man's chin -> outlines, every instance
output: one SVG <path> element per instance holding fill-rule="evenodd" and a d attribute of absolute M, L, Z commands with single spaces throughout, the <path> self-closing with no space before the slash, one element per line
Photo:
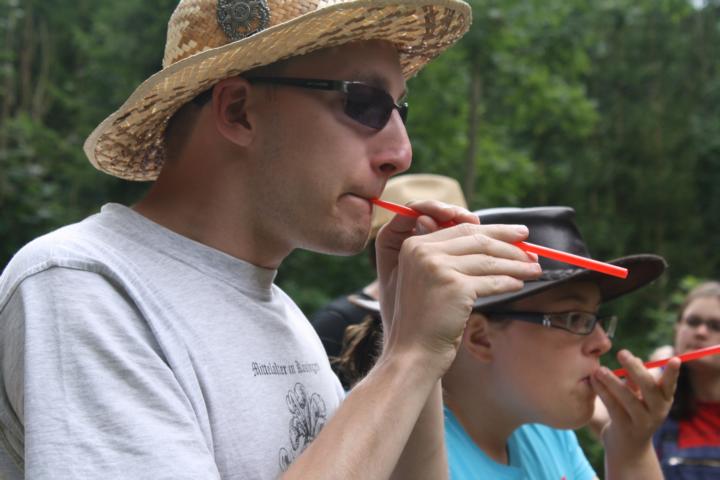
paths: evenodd
<path fill-rule="evenodd" d="M 319 253 L 340 256 L 350 256 L 355 255 L 363 251 L 366 247 L 368 243 L 368 236 L 367 232 L 357 232 L 351 235 L 347 234 L 344 235 L 340 234 L 330 235 L 314 245 L 308 245 L 303 249 Z"/>

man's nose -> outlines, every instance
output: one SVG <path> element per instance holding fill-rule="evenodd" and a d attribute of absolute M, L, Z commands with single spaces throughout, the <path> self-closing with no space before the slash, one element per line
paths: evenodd
<path fill-rule="evenodd" d="M 404 172 L 410 167 L 412 159 L 412 148 L 406 128 L 398 111 L 394 110 L 388 123 L 385 127 L 376 134 L 377 146 L 372 158 L 373 168 L 385 175 L 390 176 Z"/>

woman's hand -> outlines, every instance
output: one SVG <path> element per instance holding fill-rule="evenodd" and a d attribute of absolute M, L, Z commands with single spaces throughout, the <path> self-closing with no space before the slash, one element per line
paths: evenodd
<path fill-rule="evenodd" d="M 642 475 L 634 478 L 662 478 L 652 444 L 652 436 L 666 418 L 672 404 L 681 362 L 676 358 L 671 359 L 658 380 L 643 364 L 642 360 L 626 350 L 621 350 L 618 354 L 619 363 L 628 371 L 627 381 L 623 381 L 603 366 L 591 378 L 592 385 L 607 409 L 610 419 L 601 434 L 606 451 L 606 467 L 609 473 L 608 478 L 630 478 L 634 475 Z"/>

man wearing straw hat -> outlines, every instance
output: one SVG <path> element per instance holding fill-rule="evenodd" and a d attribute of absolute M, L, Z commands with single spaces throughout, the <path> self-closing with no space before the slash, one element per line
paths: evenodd
<path fill-rule="evenodd" d="M 453 360 L 465 322 L 477 297 L 514 290 L 541 272 L 535 260 L 509 244 L 528 236 L 522 226 L 483 226 L 466 210 L 430 201 L 414 204 L 421 218 L 394 218 L 377 238 L 380 287 L 386 341 L 376 368 L 346 398 L 327 361 L 320 341 L 297 306 L 273 283 L 279 264 L 295 248 L 345 255 L 361 251 L 369 235 L 372 197 L 379 197 L 388 178 L 409 168 L 411 149 L 405 128 L 405 81 L 469 29 L 470 8 L 459 0 L 181 0 L 170 20 L 163 70 L 142 83 L 124 104 L 97 127 L 84 144 L 89 160 L 100 170 L 125 179 L 155 181 L 148 195 L 131 208 L 109 203 L 97 214 L 33 241 L 15 256 L 0 279 L 0 442 L 6 478 L 223 478 L 254 479 L 443 478 L 447 476 L 439 379 Z M 465 224 L 439 231 L 438 223 L 450 221 Z"/>

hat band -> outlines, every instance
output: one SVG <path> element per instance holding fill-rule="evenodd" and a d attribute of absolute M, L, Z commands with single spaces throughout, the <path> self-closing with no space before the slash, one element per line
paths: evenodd
<path fill-rule="evenodd" d="M 254 34 L 267 28 L 270 22 L 270 12 L 266 0 L 218 0 L 217 7 L 217 17 L 218 23 L 230 42 L 240 40 Z"/>

